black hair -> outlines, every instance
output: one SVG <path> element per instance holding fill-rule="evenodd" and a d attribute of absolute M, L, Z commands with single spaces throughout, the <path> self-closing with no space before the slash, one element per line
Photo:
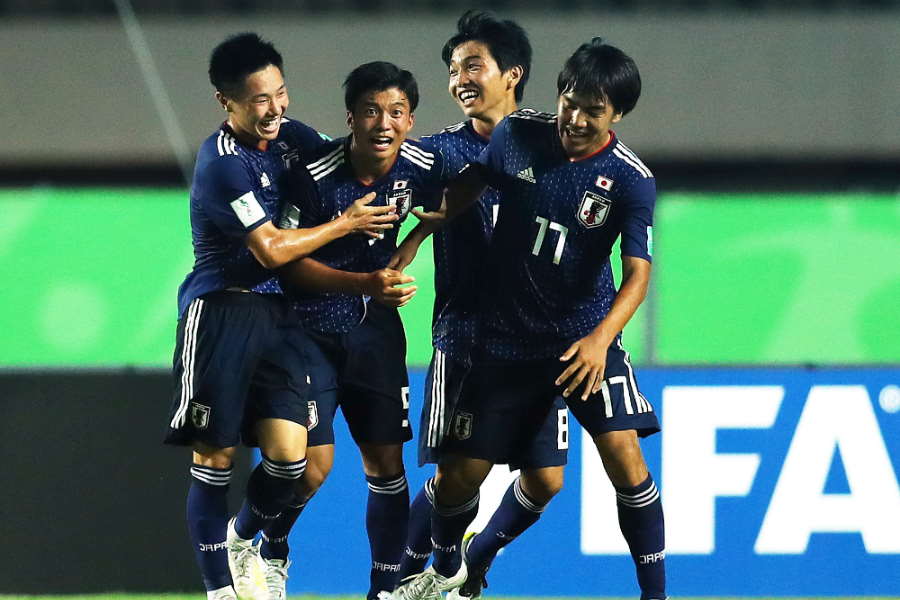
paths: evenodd
<path fill-rule="evenodd" d="M 344 96 L 346 109 L 352 112 L 358 100 L 366 93 L 382 91 L 396 87 L 405 94 L 409 102 L 411 112 L 416 110 L 419 99 L 419 95 L 417 83 L 412 73 L 402 69 L 391 63 L 383 61 L 374 61 L 356 67 L 346 78 L 343 84 L 345 92 Z"/>
<path fill-rule="evenodd" d="M 283 74 L 283 58 L 270 42 L 264 40 L 254 33 L 247 32 L 230 36 L 213 50 L 209 64 L 209 78 L 213 86 L 226 97 L 234 98 L 241 95 L 247 76 L 270 65 L 276 66 Z"/>
<path fill-rule="evenodd" d="M 527 34 L 521 26 L 510 20 L 500 20 L 489 12 L 469 10 L 460 17 L 457 24 L 457 32 L 445 44 L 442 51 L 442 59 L 449 68 L 453 51 L 461 44 L 473 40 L 485 44 L 502 72 L 506 72 L 514 66 L 520 66 L 524 72 L 515 89 L 515 100 L 521 102 L 530 73 L 532 56 L 532 48 Z"/>
<path fill-rule="evenodd" d="M 641 78 L 635 62 L 621 50 L 605 43 L 601 37 L 595 37 L 588 43 L 582 44 L 565 63 L 558 77 L 557 86 L 559 95 L 572 91 L 594 98 L 602 98 L 612 104 L 613 109 L 624 116 L 635 107 L 641 92 Z"/>

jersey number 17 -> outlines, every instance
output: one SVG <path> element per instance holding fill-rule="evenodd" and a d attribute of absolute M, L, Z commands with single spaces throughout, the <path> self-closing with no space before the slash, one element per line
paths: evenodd
<path fill-rule="evenodd" d="M 539 225 L 532 251 L 533 255 L 538 256 L 546 236 L 548 229 L 554 231 L 558 232 L 558 237 L 554 251 L 553 258 L 553 263 L 559 265 L 564 249 L 568 228 L 560 224 L 540 216 L 536 216 L 535 220 Z"/>

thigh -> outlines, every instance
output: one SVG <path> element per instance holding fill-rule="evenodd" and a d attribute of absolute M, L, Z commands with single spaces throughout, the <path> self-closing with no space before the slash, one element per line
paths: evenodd
<path fill-rule="evenodd" d="M 261 357 L 251 379 L 243 431 L 244 441 L 249 445 L 256 445 L 256 423 L 262 420 L 275 419 L 289 421 L 308 429 L 310 415 L 309 400 L 311 384 L 310 353 L 313 343 L 298 324 L 283 324 L 279 329 L 279 337 L 269 346 Z"/>
<path fill-rule="evenodd" d="M 406 343 L 402 325 L 397 311 L 370 302 L 367 314 L 362 324 L 343 336 L 345 360 L 338 375 L 339 394 L 338 400 L 353 437 L 357 443 L 386 444 L 404 443 L 412 438 L 412 431 L 409 420 L 409 387 L 405 362 Z"/>
<path fill-rule="evenodd" d="M 582 401 L 578 395 L 571 396 L 566 400 L 570 410 L 582 426 L 593 436 L 612 431 L 635 430 L 638 436 L 643 437 L 658 432 L 660 428 L 656 414 L 651 404 L 640 392 L 629 355 L 622 346 L 619 337 L 613 343 L 607 353 L 607 362 L 601 392 L 589 396 L 588 400 Z"/>
<path fill-rule="evenodd" d="M 558 368 L 554 360 L 500 365 L 474 365 L 462 385 L 462 390 L 442 452 L 486 460 L 496 464 L 508 464 L 522 454 L 545 422 L 552 403 L 554 373 Z"/>
<path fill-rule="evenodd" d="M 538 432 L 521 454 L 513 459 L 510 465 L 510 469 L 538 469 L 546 467 L 563 466 L 567 464 L 567 457 L 569 445 L 569 413 L 563 398 L 557 395 Z"/>
<path fill-rule="evenodd" d="M 439 463 L 440 447 L 449 430 L 451 419 L 459 397 L 463 381 L 469 368 L 466 364 L 447 355 L 439 349 L 435 349 L 426 377 L 423 405 L 420 421 L 418 447 L 418 456 L 419 466 L 429 463 Z"/>
<path fill-rule="evenodd" d="M 339 383 L 341 387 L 346 386 L 373 391 L 385 396 L 401 396 L 404 390 L 408 394 L 408 377 L 406 367 L 406 342 L 404 329 L 397 309 L 384 307 L 374 302 L 368 302 L 366 315 L 362 323 L 343 336 L 343 350 L 346 358 L 339 371 Z"/>
<path fill-rule="evenodd" d="M 268 302 L 255 294 L 220 292 L 193 300 L 178 325 L 176 349 L 173 362 L 175 388 L 170 413 L 166 443 L 187 445 L 195 441 L 222 448 L 236 445 L 240 440 L 240 433 L 244 423 L 248 395 L 253 375 L 259 364 L 259 358 L 276 333 L 276 324 Z"/>
<path fill-rule="evenodd" d="M 308 431 L 308 447 L 334 445 L 334 420 L 338 405 L 338 369 L 342 359 L 338 343 L 332 338 L 315 336 L 313 345 L 309 351 L 311 385 L 308 401 L 309 418 Z"/>

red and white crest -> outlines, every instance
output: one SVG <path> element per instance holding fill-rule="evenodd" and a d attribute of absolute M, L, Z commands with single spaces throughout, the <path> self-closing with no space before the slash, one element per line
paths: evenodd
<path fill-rule="evenodd" d="M 582 224 L 588 228 L 592 228 L 601 226 L 605 223 L 611 204 L 610 200 L 590 191 L 586 191 L 579 206 L 577 217 Z"/>

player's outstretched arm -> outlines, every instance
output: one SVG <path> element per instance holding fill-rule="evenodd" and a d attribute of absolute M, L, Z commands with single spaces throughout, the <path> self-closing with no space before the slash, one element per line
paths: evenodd
<path fill-rule="evenodd" d="M 456 178 L 452 180 L 445 190 L 442 207 L 445 211 L 445 221 L 451 221 L 477 201 L 489 184 L 481 171 L 482 167 L 478 164 L 470 164 L 465 167 Z"/>
<path fill-rule="evenodd" d="M 376 238 L 384 231 L 393 227 L 393 223 L 398 217 L 393 206 L 369 206 L 375 197 L 375 193 L 370 193 L 354 202 L 349 208 L 336 219 L 314 227 L 297 229 L 282 229 L 275 227 L 272 222 L 267 222 L 253 230 L 246 238 L 246 244 L 259 262 L 268 269 L 276 269 L 292 261 L 305 257 L 326 244 L 345 235 L 360 233 Z"/>
<path fill-rule="evenodd" d="M 368 295 L 381 304 L 397 307 L 407 304 L 416 293 L 417 286 L 400 287 L 414 282 L 414 278 L 392 269 L 388 268 L 368 273 L 360 273 L 338 270 L 310 258 L 305 258 L 290 263 L 282 268 L 279 273 L 286 286 L 299 288 L 306 292 L 321 293 L 329 292 L 356 295 Z"/>
<path fill-rule="evenodd" d="M 427 237 L 442 227 L 445 221 L 445 206 L 444 205 L 437 211 L 425 212 L 415 208 L 411 211 L 420 220 L 417 224 L 402 241 L 388 263 L 387 268 L 403 271 L 414 259 L 421 245 Z"/>
<path fill-rule="evenodd" d="M 561 361 L 571 361 L 556 381 L 556 385 L 566 385 L 562 396 L 567 397 L 583 384 L 581 399 L 586 401 L 590 394 L 599 392 L 603 381 L 607 351 L 611 343 L 632 317 L 646 296 L 650 277 L 651 263 L 643 258 L 622 256 L 622 284 L 609 312 L 591 333 L 572 344 L 560 358 Z"/>

